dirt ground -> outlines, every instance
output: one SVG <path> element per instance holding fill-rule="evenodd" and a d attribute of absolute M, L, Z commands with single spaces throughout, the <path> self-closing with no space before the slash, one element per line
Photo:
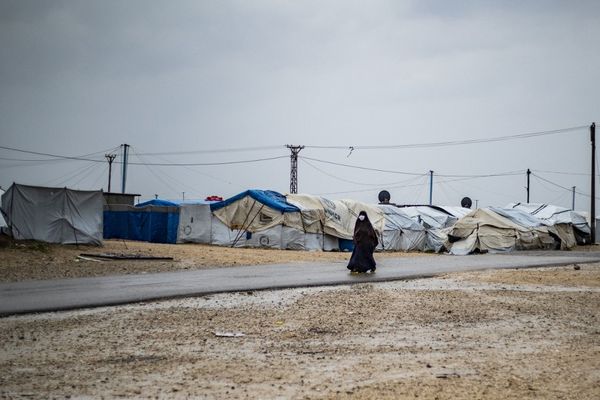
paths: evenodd
<path fill-rule="evenodd" d="M 600 264 L 582 264 L 563 267 L 491 271 L 450 274 L 432 279 L 327 287 L 236 293 L 75 311 L 14 316 L 0 319 L 0 398 L 120 398 L 283 399 L 393 399 L 414 398 L 437 399 L 600 399 Z M 176 269 L 247 264 L 249 259 L 269 263 L 323 257 L 328 260 L 346 260 L 346 253 L 313 253 L 159 245 L 112 242 L 98 252 L 126 251 L 148 253 L 175 256 L 173 263 L 149 263 L 137 261 L 99 263 L 75 258 L 84 250 L 57 246 L 4 246 L 0 251 L 2 258 L 1 281 L 103 274 L 105 266 L 115 274 Z M 61 268 L 62 263 L 68 264 L 62 272 L 48 270 Z"/>
<path fill-rule="evenodd" d="M 5 236 L 0 236 L 0 255 L 2 259 L 0 266 L 0 282 L 13 282 L 34 279 L 53 279 L 160 272 L 221 267 L 315 261 L 348 261 L 351 255 L 347 252 L 318 252 L 264 249 L 234 248 L 196 244 L 163 244 L 118 240 L 105 240 L 102 247 L 81 245 L 59 245 L 28 241 L 13 242 Z M 81 254 L 111 254 L 135 256 L 172 257 L 173 261 L 123 260 L 108 260 L 99 258 L 95 261 Z M 418 252 L 408 253 L 379 253 L 378 257 L 416 257 L 424 255 Z"/>

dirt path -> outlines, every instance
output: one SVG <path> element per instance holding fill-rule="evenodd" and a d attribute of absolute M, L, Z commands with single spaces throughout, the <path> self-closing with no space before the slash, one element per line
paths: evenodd
<path fill-rule="evenodd" d="M 600 264 L 586 264 L 577 269 L 570 267 L 524 270 L 492 271 L 448 275 L 443 278 L 390 283 L 215 295 L 209 297 L 59 313 L 51 313 L 0 319 L 0 397 L 12 398 L 76 397 L 81 398 L 253 398 L 392 399 L 404 398 L 451 399 L 516 399 L 529 398 L 600 399 Z"/>

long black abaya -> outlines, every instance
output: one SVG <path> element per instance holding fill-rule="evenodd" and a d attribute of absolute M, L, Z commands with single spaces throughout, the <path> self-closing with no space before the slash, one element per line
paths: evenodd
<path fill-rule="evenodd" d="M 375 272 L 376 264 L 373 253 L 378 243 L 377 235 L 365 211 L 361 211 L 355 225 L 353 238 L 354 248 L 349 262 L 347 268 L 354 272 L 359 272 L 364 273 L 370 270 Z M 359 218 L 364 215 L 364 218 Z"/>

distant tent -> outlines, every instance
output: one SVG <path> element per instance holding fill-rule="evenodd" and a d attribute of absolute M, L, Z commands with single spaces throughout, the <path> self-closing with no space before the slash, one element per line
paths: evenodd
<path fill-rule="evenodd" d="M 420 251 L 425 249 L 427 240 L 427 234 L 424 227 L 410 217 L 403 208 L 399 208 L 392 205 L 378 205 L 377 207 L 384 213 L 385 223 L 382 238 L 377 248 L 380 250 L 399 251 Z"/>
<path fill-rule="evenodd" d="M 211 243 L 219 245 L 241 247 L 261 247 L 283 249 L 302 249 L 317 250 L 313 243 L 306 242 L 299 209 L 295 206 L 287 202 L 283 195 L 274 191 L 253 189 L 245 191 L 223 201 L 211 204 L 210 208 L 212 212 Z"/>
<path fill-rule="evenodd" d="M 351 250 L 354 227 L 357 217 L 360 211 L 366 212 L 378 235 L 381 239 L 384 230 L 385 222 L 384 213 L 376 206 L 352 200 L 332 200 L 322 197 L 304 194 L 290 194 L 286 196 L 287 201 L 300 209 L 302 227 L 306 233 L 307 240 L 317 239 L 321 241 L 323 250 Z"/>
<path fill-rule="evenodd" d="M 471 210 L 460 207 L 444 207 L 425 205 L 420 205 L 416 206 L 405 206 L 400 208 L 414 220 L 424 227 L 426 231 L 426 243 L 422 250 L 440 252 L 449 249 L 448 236 L 449 229 L 463 216 L 468 214 Z"/>
<path fill-rule="evenodd" d="M 169 207 L 179 207 L 179 203 L 167 200 L 159 199 L 153 199 L 137 204 L 136 203 L 135 207 L 140 208 L 148 206 L 160 207 L 164 206 Z"/>
<path fill-rule="evenodd" d="M 14 183 L 2 196 L 2 214 L 6 217 L 7 232 L 16 239 L 29 239 L 52 243 L 73 244 L 91 244 L 100 245 L 102 241 L 103 221 L 102 217 L 103 199 L 102 191 L 83 191 L 64 188 L 54 188 L 22 185 Z"/>
<path fill-rule="evenodd" d="M 526 249 L 554 248 L 556 243 L 546 226 L 539 221 L 523 218 L 517 218 L 517 214 L 504 211 L 501 209 L 486 208 L 475 210 L 459 220 L 449 232 L 449 241 L 452 242 L 450 253 L 456 255 L 465 255 L 476 251 L 503 252 Z"/>
<path fill-rule="evenodd" d="M 591 243 L 591 229 L 585 217 L 579 213 L 566 208 L 546 204 L 524 203 L 511 203 L 504 208 L 517 209 L 523 211 L 543 221 L 549 225 L 554 226 L 560 231 L 569 230 L 571 226 L 577 244 L 583 245 Z"/>

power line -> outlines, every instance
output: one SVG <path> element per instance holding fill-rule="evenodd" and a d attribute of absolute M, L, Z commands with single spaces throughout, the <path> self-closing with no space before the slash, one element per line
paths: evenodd
<path fill-rule="evenodd" d="M 0 149 L 3 149 L 23 153 L 51 157 L 55 158 L 50 160 L 17 160 L 20 161 L 55 161 L 54 159 L 61 159 L 82 161 L 97 162 L 105 163 L 104 159 L 95 159 L 85 158 L 91 155 L 103 153 L 110 151 L 115 149 L 115 147 L 111 148 L 98 152 L 88 154 L 81 156 L 69 156 L 59 155 L 48 153 L 26 150 L 4 146 L 0 146 Z"/>
<path fill-rule="evenodd" d="M 565 172 L 557 171 L 539 170 L 530 170 L 533 172 L 538 172 L 556 174 L 563 175 L 582 176 L 589 176 L 592 174 L 588 173 L 581 173 Z"/>
<path fill-rule="evenodd" d="M 546 131 L 532 132 L 520 134 L 502 136 L 484 139 L 473 139 L 437 142 L 426 143 L 406 144 L 371 146 L 314 146 L 306 145 L 305 148 L 330 149 L 335 149 L 356 150 L 360 149 L 365 150 L 388 149 L 406 149 L 423 148 L 438 147 L 453 146 L 471 144 L 516 140 L 540 136 L 571 132 L 590 128 L 585 124 L 584 126 L 579 126 Z"/>
<path fill-rule="evenodd" d="M 417 176 L 421 176 L 425 173 L 409 172 L 393 170 L 387 170 L 367 167 L 363 167 L 349 164 L 340 163 L 324 160 L 308 157 L 302 156 L 300 157 L 303 161 L 308 160 L 328 164 L 363 170 L 397 174 Z M 437 177 L 468 178 L 481 178 L 505 176 L 512 176 L 524 174 L 522 170 L 512 170 L 514 171 L 500 172 L 501 173 L 483 174 L 460 175 L 452 174 L 436 174 Z"/>
<path fill-rule="evenodd" d="M 287 156 L 278 156 L 274 157 L 255 159 L 223 162 L 201 163 L 139 163 L 129 162 L 128 165 L 141 165 L 164 166 L 206 166 L 229 165 L 237 164 L 252 163 L 287 158 Z M 0 149 L 9 150 L 24 153 L 52 157 L 60 159 L 95 162 L 98 163 L 103 163 L 106 161 L 102 159 L 93 159 L 82 157 L 60 155 L 48 153 L 25 150 L 4 146 L 0 146 Z M 115 161 L 115 163 L 121 163 L 123 162 Z M 100 152 L 90 154 L 96 154 Z"/>
<path fill-rule="evenodd" d="M 406 175 L 419 176 L 423 175 L 423 173 L 413 173 L 400 171 L 390 170 L 379 169 L 366 167 L 362 167 L 354 165 L 333 162 L 304 156 L 300 156 L 299 158 L 327 164 L 334 165 L 342 166 L 350 168 L 379 172 L 398 174 Z"/>
<path fill-rule="evenodd" d="M 541 180 L 551 185 L 555 186 L 572 193 L 573 192 L 573 188 L 567 188 L 563 186 L 544 178 L 536 174 L 531 173 L 533 174 L 532 175 Z M 575 193 L 586 197 L 591 197 L 591 195 L 586 193 L 581 192 L 576 190 Z M 596 199 L 600 199 L 600 197 L 596 196 Z"/>
<path fill-rule="evenodd" d="M 376 186 L 380 187 L 384 186 L 395 185 L 406 182 L 411 181 L 419 177 L 419 176 L 411 178 L 405 181 L 396 182 L 380 183 L 365 183 L 348 180 L 332 174 L 314 165 L 308 161 L 303 157 L 301 161 L 307 165 L 320 172 L 323 174 L 335 179 L 348 183 L 365 186 Z M 426 174 L 422 174 L 423 176 Z"/>
<path fill-rule="evenodd" d="M 145 156 L 175 155 L 204 154 L 222 153 L 239 152 L 254 151 L 269 150 L 280 149 L 286 146 L 278 145 L 274 145 L 270 146 L 259 146 L 255 147 L 235 148 L 228 148 L 205 150 L 194 150 L 182 151 L 162 152 L 158 152 L 138 153 L 138 155 Z"/>
<path fill-rule="evenodd" d="M 208 166 L 229 165 L 240 164 L 253 163 L 288 158 L 288 156 L 279 156 L 273 157 L 256 159 L 233 161 L 220 162 L 202 163 L 146 163 L 138 162 L 140 163 L 130 162 L 127 164 L 131 165 L 158 166 L 172 167 L 199 166 Z"/>
<path fill-rule="evenodd" d="M 212 175 L 192 168 L 188 166 L 184 166 L 185 169 L 195 174 L 198 174 L 216 181 L 230 185 L 233 183 L 228 180 L 218 177 Z M 157 158 L 162 160 L 166 163 L 173 163 L 172 161 L 166 158 L 156 155 Z M 148 153 L 141 153 L 133 151 L 139 159 L 143 162 L 142 156 L 145 154 L 150 154 Z"/>

